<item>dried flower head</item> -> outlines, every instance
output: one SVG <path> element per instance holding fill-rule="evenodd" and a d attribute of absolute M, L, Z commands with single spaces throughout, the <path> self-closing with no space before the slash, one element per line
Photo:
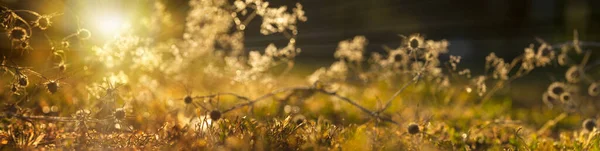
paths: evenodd
<path fill-rule="evenodd" d="M 70 43 L 67 41 L 62 41 L 61 44 L 63 48 L 69 48 L 70 47 Z"/>
<path fill-rule="evenodd" d="M 29 78 L 25 75 L 21 75 L 20 77 L 19 75 L 18 82 L 19 85 L 24 87 L 28 85 L 29 84 L 28 79 Z"/>
<path fill-rule="evenodd" d="M 600 92 L 599 88 L 600 84 L 596 82 L 591 84 L 590 85 L 588 88 L 588 94 L 591 96 L 598 96 L 600 93 Z"/>
<path fill-rule="evenodd" d="M 19 45 L 19 49 L 26 49 L 30 47 L 29 42 L 27 41 L 21 41 Z"/>
<path fill-rule="evenodd" d="M 419 34 L 413 34 L 404 39 L 403 45 L 409 49 L 410 50 L 416 50 L 424 47 L 424 40 L 425 38 Z"/>
<path fill-rule="evenodd" d="M 583 125 L 582 125 L 584 129 L 591 132 L 592 131 L 596 128 L 597 125 L 595 119 L 586 119 L 585 121 L 584 119 Z"/>
<path fill-rule="evenodd" d="M 294 116 L 292 120 L 297 124 L 301 124 L 305 122 L 306 118 L 305 116 L 301 115 L 297 115 L 295 116 Z"/>
<path fill-rule="evenodd" d="M 67 65 L 63 63 L 62 63 L 58 65 L 58 70 L 61 72 L 65 72 L 67 67 L 66 68 Z"/>
<path fill-rule="evenodd" d="M 407 130 L 409 134 L 413 135 L 419 133 L 420 131 L 419 125 L 415 123 L 412 123 L 408 125 Z"/>
<path fill-rule="evenodd" d="M 113 112 L 113 115 L 115 119 L 120 120 L 124 120 L 126 116 L 125 109 L 121 108 L 119 108 L 114 111 L 116 112 Z"/>
<path fill-rule="evenodd" d="M 565 76 L 566 80 L 571 83 L 576 83 L 580 81 L 580 77 L 581 77 L 578 66 L 573 66 L 571 67 L 566 71 Z"/>
<path fill-rule="evenodd" d="M 560 95 L 566 92 L 567 92 L 567 87 L 564 83 L 560 82 L 554 82 L 548 87 L 547 91 L 548 95 L 549 95 L 554 98 L 559 98 Z"/>
<path fill-rule="evenodd" d="M 209 115 L 211 119 L 211 120 L 216 121 L 220 119 L 222 115 L 222 114 L 221 112 L 217 110 L 214 110 L 210 112 Z"/>
<path fill-rule="evenodd" d="M 554 105 L 560 103 L 558 99 L 556 98 L 558 97 L 554 97 L 547 92 L 545 92 L 542 96 L 542 100 L 544 104 L 546 104 L 549 108 L 553 108 Z"/>
<path fill-rule="evenodd" d="M 11 84 L 11 92 L 15 93 L 19 90 L 18 89 L 17 85 L 13 84 L 12 86 Z"/>
<path fill-rule="evenodd" d="M 562 103 L 567 103 L 572 101 L 573 99 L 571 95 L 571 93 L 564 93 L 560 95 L 559 98 Z"/>
<path fill-rule="evenodd" d="M 11 40 L 20 41 L 25 41 L 28 37 L 27 30 L 21 27 L 16 26 L 8 30 L 7 35 Z"/>
<path fill-rule="evenodd" d="M 566 53 L 561 53 L 559 56 L 558 54 L 557 61 L 559 65 L 563 66 L 567 65 L 568 61 L 568 57 Z"/>
<path fill-rule="evenodd" d="M 48 91 L 49 92 L 53 94 L 57 92 L 59 87 L 59 83 L 58 82 L 53 80 L 49 80 L 49 81 L 45 83 L 45 85 Z"/>
<path fill-rule="evenodd" d="M 187 104 L 191 104 L 193 101 L 192 97 L 188 95 L 189 96 L 184 97 L 184 103 Z"/>
<path fill-rule="evenodd" d="M 38 27 L 42 30 L 44 30 L 51 26 L 52 22 L 50 20 L 50 16 L 40 16 L 34 23 L 33 25 Z"/>

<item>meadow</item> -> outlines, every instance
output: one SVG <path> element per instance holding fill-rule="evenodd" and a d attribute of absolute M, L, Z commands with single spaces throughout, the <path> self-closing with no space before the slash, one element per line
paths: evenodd
<path fill-rule="evenodd" d="M 0 96 L 2 108 L 0 115 L 0 150 L 257 150 L 600 150 L 600 136 L 597 125 L 600 91 L 598 50 L 600 43 L 580 39 L 576 30 L 571 41 L 552 42 L 533 38 L 518 57 L 506 59 L 491 53 L 480 61 L 485 69 L 470 69 L 461 62 L 461 56 L 448 55 L 451 43 L 443 39 L 428 39 L 425 33 L 398 33 L 398 43 L 394 46 L 382 46 L 382 51 L 365 50 L 370 40 L 360 35 L 347 39 L 341 39 L 331 58 L 334 62 L 324 66 L 297 63 L 296 58 L 303 54 L 296 37 L 302 33 L 297 25 L 309 21 L 300 2 L 292 7 L 275 5 L 263 0 L 189 0 L 190 10 L 184 18 L 185 24 L 171 24 L 173 18 L 157 0 L 150 9 L 154 12 L 139 23 L 113 25 L 109 22 L 101 25 L 115 32 L 99 44 L 102 35 L 92 32 L 76 13 L 68 12 L 41 12 L 34 10 L 0 7 L 0 25 L 6 37 L 1 43 L 12 48 L 3 52 L 0 67 Z M 257 24 L 261 35 L 285 37 L 286 41 L 269 44 L 262 50 L 247 49 L 244 44 L 248 24 Z M 151 33 L 174 27 L 184 28 L 183 34 L 167 39 Z M 48 31 L 65 21 L 70 21 L 69 34 L 63 35 Z M 534 79 L 549 76 L 546 81 L 530 82 L 543 89 L 525 88 L 522 79 Z M 534 98 L 535 102 L 520 102 L 513 94 L 516 88 L 519 96 Z M 43 39 L 40 45 L 32 45 L 33 39 Z"/>

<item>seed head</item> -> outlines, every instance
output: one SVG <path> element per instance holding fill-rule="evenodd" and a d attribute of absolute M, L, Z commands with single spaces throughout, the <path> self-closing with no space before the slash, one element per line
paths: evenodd
<path fill-rule="evenodd" d="M 56 93 L 59 87 L 59 84 L 55 81 L 49 81 L 45 84 L 48 91 L 53 94 Z"/>
<path fill-rule="evenodd" d="M 17 86 L 13 84 L 11 88 L 11 92 L 15 93 L 15 92 L 19 91 L 18 90 Z"/>
<path fill-rule="evenodd" d="M 29 43 L 26 41 L 22 41 L 19 46 L 21 49 L 25 49 L 29 47 Z"/>
<path fill-rule="evenodd" d="M 557 60 L 559 65 L 563 66 L 566 65 L 568 60 L 567 61 L 567 57 L 568 57 L 566 53 L 563 53 L 559 55 L 558 56 Z"/>
<path fill-rule="evenodd" d="M 41 30 L 44 30 L 51 26 L 52 22 L 50 21 L 50 17 L 46 16 L 42 16 L 38 18 L 34 23 L 34 25 L 38 26 Z"/>
<path fill-rule="evenodd" d="M 564 93 L 562 94 L 561 94 L 559 98 L 561 102 L 565 103 L 568 102 L 572 101 L 572 98 L 570 93 Z"/>
<path fill-rule="evenodd" d="M 64 64 L 60 64 L 58 67 L 59 71 L 62 72 L 66 71 L 66 65 Z"/>
<path fill-rule="evenodd" d="M 62 41 L 61 44 L 63 48 L 69 48 L 70 47 L 70 43 L 67 41 Z"/>
<path fill-rule="evenodd" d="M 577 66 L 573 66 L 571 67 L 566 71 L 565 76 L 566 80 L 571 83 L 576 83 L 580 81 L 580 77 L 579 68 Z"/>
<path fill-rule="evenodd" d="M 554 104 L 557 104 L 558 103 L 558 99 L 557 98 L 550 95 L 548 94 L 550 93 L 546 92 L 542 95 L 542 99 L 545 105 L 546 104 L 549 108 L 553 108 Z"/>
<path fill-rule="evenodd" d="M 583 125 L 582 125 L 585 130 L 589 131 L 593 131 L 594 128 L 596 128 L 596 124 L 595 119 L 586 119 L 585 121 L 584 119 Z"/>
<path fill-rule="evenodd" d="M 419 35 L 421 34 L 412 34 L 414 35 L 410 35 L 405 42 L 407 47 L 412 50 L 417 50 L 415 49 L 421 48 L 423 47 L 424 39 L 425 38 Z"/>
<path fill-rule="evenodd" d="M 306 120 L 305 116 L 301 115 L 297 115 L 293 117 L 293 121 L 297 124 L 305 123 L 303 122 Z"/>
<path fill-rule="evenodd" d="M 548 88 L 547 92 L 551 97 L 558 98 L 559 96 L 567 91 L 566 85 L 564 83 L 560 82 L 553 82 Z"/>
<path fill-rule="evenodd" d="M 600 93 L 600 89 L 599 91 L 600 84 L 598 83 L 593 83 L 589 86 L 588 90 L 588 94 L 591 96 L 598 96 Z"/>
<path fill-rule="evenodd" d="M 190 96 L 186 96 L 184 99 L 185 104 L 191 104 L 193 101 L 192 97 Z"/>
<path fill-rule="evenodd" d="M 23 75 L 19 77 L 18 80 L 18 84 L 21 86 L 26 87 L 28 84 L 28 77 L 24 75 Z"/>
<path fill-rule="evenodd" d="M 211 120 L 216 121 L 220 119 L 221 117 L 221 112 L 217 110 L 214 110 L 210 112 L 209 115 L 211 119 Z"/>
<path fill-rule="evenodd" d="M 420 128 L 419 127 L 416 123 L 413 123 L 409 124 L 407 129 L 408 133 L 412 135 L 416 134 L 420 132 Z"/>
<path fill-rule="evenodd" d="M 126 116 L 125 111 L 123 108 L 120 108 L 116 109 L 114 113 L 113 112 L 113 116 L 116 117 L 114 118 L 120 120 L 124 120 Z"/>
<path fill-rule="evenodd" d="M 23 41 L 27 39 L 27 32 L 24 28 L 20 27 L 16 26 L 18 27 L 14 27 L 11 29 L 9 29 L 7 33 L 9 38 L 13 40 L 19 41 Z"/>

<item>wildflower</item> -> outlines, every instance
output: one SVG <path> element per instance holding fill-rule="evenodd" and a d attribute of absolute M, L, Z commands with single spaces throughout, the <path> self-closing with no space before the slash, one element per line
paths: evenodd
<path fill-rule="evenodd" d="M 27 37 L 27 32 L 24 28 L 20 27 L 16 26 L 18 27 L 14 27 L 8 30 L 7 35 L 10 39 L 17 41 L 22 41 L 26 40 L 28 36 Z"/>
<path fill-rule="evenodd" d="M 567 81 L 571 83 L 576 83 L 580 81 L 580 78 L 581 76 L 579 72 L 579 68 L 577 66 L 573 66 L 571 67 L 566 71 L 565 76 Z"/>
<path fill-rule="evenodd" d="M 418 125 L 414 123 L 413 123 L 409 124 L 409 125 L 407 129 L 408 133 L 412 135 L 416 134 L 420 132 L 420 129 Z"/>
<path fill-rule="evenodd" d="M 588 94 L 591 96 L 598 96 L 600 94 L 599 85 L 597 82 L 596 83 L 592 83 L 589 87 L 588 90 Z"/>
<path fill-rule="evenodd" d="M 585 121 L 584 119 L 583 125 L 582 125 L 584 129 L 591 132 L 592 131 L 596 128 L 597 125 L 596 124 L 595 119 L 586 119 Z"/>

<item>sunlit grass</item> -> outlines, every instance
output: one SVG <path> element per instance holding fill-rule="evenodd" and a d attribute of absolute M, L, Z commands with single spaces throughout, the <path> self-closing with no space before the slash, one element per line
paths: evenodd
<path fill-rule="evenodd" d="M 138 20 L 132 20 L 116 10 L 104 10 L 90 16 L 65 13 L 40 14 L 34 11 L 2 8 L 2 28 L 6 31 L 12 50 L 1 59 L 3 106 L 0 127 L 0 148 L 5 150 L 26 149 L 90 149 L 95 150 L 130 149 L 153 150 L 428 150 L 598 150 L 600 143 L 596 122 L 598 103 L 597 57 L 587 49 L 597 49 L 597 43 L 579 41 L 576 31 L 571 42 L 553 44 L 539 39 L 511 61 L 492 54 L 485 58 L 480 58 L 484 65 L 483 73 L 463 67 L 460 56 L 447 56 L 450 43 L 442 39 L 428 39 L 421 34 L 400 35 L 398 48 L 384 47 L 385 53 L 372 53 L 366 49 L 368 37 L 360 36 L 341 40 L 332 58 L 336 62 L 322 67 L 312 64 L 297 64 L 295 56 L 302 55 L 302 49 L 296 46 L 297 24 L 307 21 L 301 3 L 293 7 L 273 6 L 263 1 L 190 0 L 191 9 L 185 18 L 184 34 L 165 38 L 149 34 L 173 25 L 170 14 L 160 2 L 153 3 L 148 14 Z M 556 68 L 565 72 L 552 75 L 563 75 L 542 86 L 544 90 L 528 89 L 520 90 L 538 101 L 529 107 L 515 105 L 519 100 L 509 94 L 515 81 L 543 68 Z M 244 47 L 245 31 L 250 23 L 260 23 L 260 34 L 286 37 L 288 41 L 285 45 L 268 44 L 264 50 L 249 50 Z M 66 17 L 91 19 L 91 23 L 75 21 L 65 35 L 40 36 L 46 31 L 57 28 L 48 22 L 58 22 L 56 17 Z M 31 50 L 49 52 L 41 59 L 48 63 L 29 65 L 35 60 L 20 60 L 14 55 L 28 56 Z M 29 45 L 36 38 L 47 38 L 45 45 Z M 22 17 L 29 14 L 33 19 Z"/>

